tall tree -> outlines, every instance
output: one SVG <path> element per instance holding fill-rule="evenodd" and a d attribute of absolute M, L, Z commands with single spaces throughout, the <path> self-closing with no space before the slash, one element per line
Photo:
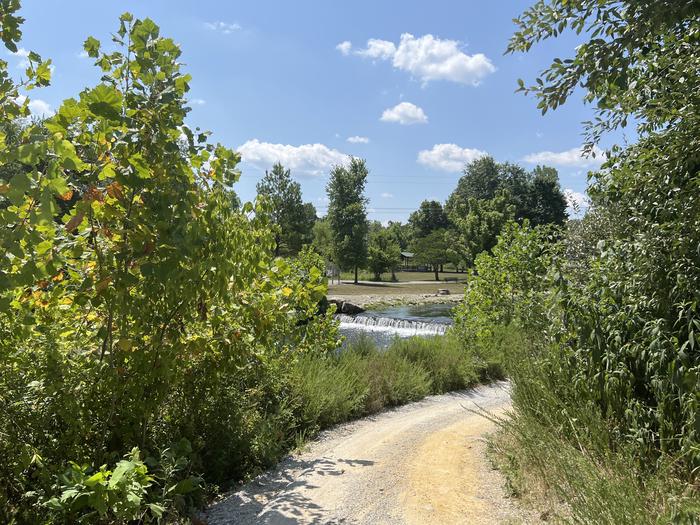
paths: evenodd
<path fill-rule="evenodd" d="M 376 280 L 381 279 L 381 274 L 389 270 L 392 272 L 392 280 L 396 280 L 395 271 L 400 264 L 401 256 L 400 246 L 392 234 L 387 228 L 383 228 L 379 222 L 375 221 L 370 226 L 368 249 L 368 267 L 373 273 Z"/>
<path fill-rule="evenodd" d="M 433 200 L 424 200 L 421 204 L 418 210 L 412 213 L 409 218 L 409 224 L 413 227 L 415 237 L 423 237 L 436 230 L 448 228 L 449 224 L 449 220 L 440 202 Z"/>
<path fill-rule="evenodd" d="M 339 267 L 343 269 L 354 269 L 354 283 L 358 283 L 358 268 L 364 266 L 367 258 L 367 240 L 368 226 L 366 214 L 366 208 L 367 200 L 364 196 L 364 190 L 368 173 L 365 160 L 351 157 L 349 166 L 335 166 L 331 171 L 327 191 L 329 199 L 328 219 L 333 235 L 333 244 L 334 258 Z"/>
<path fill-rule="evenodd" d="M 272 219 L 277 229 L 275 255 L 293 255 L 299 252 L 303 244 L 310 242 L 311 238 L 311 233 L 316 217 L 315 209 L 311 203 L 304 204 L 302 200 L 301 188 L 298 182 L 292 180 L 290 170 L 284 168 L 281 163 L 276 163 L 270 171 L 266 171 L 264 177 L 257 185 L 257 190 L 260 195 L 264 195 L 270 202 Z"/>
<path fill-rule="evenodd" d="M 409 225 L 400 223 L 399 221 L 389 221 L 387 228 L 386 228 L 391 236 L 400 247 L 401 250 L 406 250 L 410 244 L 411 238 L 411 233 Z"/>
<path fill-rule="evenodd" d="M 544 166 L 537 166 L 532 173 L 532 178 L 529 190 L 531 196 L 528 200 L 529 212 L 527 215 L 532 225 L 555 224 L 559 225 L 564 223 L 567 218 L 567 214 L 566 210 L 567 206 L 566 198 L 561 189 L 559 183 L 558 173 L 555 168 Z"/>
<path fill-rule="evenodd" d="M 446 236 L 446 230 L 436 230 L 423 237 L 416 239 L 413 244 L 413 249 L 415 253 L 415 259 L 418 263 L 428 265 L 432 267 L 437 282 L 439 279 L 439 272 L 442 265 L 449 261 L 448 246 Z"/>
<path fill-rule="evenodd" d="M 313 237 L 312 246 L 317 253 L 323 257 L 324 257 L 325 261 L 333 261 L 333 236 L 328 219 L 326 218 L 321 219 L 317 220 L 313 227 L 312 232 Z"/>

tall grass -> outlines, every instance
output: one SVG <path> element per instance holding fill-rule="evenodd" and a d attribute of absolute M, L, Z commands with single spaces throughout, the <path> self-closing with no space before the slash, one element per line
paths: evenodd
<path fill-rule="evenodd" d="M 466 351 L 450 335 L 425 338 L 396 339 L 385 349 L 380 349 L 370 338 L 359 338 L 337 353 L 326 355 L 308 354 L 301 357 L 294 366 L 291 383 L 298 412 L 298 432 L 311 433 L 337 423 L 378 412 L 384 408 L 403 404 L 421 399 L 429 394 L 438 394 L 470 387 L 489 375 L 485 372 L 490 365 L 473 353 Z"/>
<path fill-rule="evenodd" d="M 502 430 L 491 442 L 495 461 L 506 476 L 512 493 L 539 508 L 545 517 L 554 521 L 591 524 L 623 524 L 700 523 L 700 505 L 699 488 L 688 482 L 687 474 L 676 470 L 676 458 L 660 455 L 643 459 L 614 431 L 595 403 L 589 401 L 571 385 L 559 364 L 566 360 L 566 350 L 538 343 L 538 336 L 520 332 L 518 338 L 510 340 L 507 348 L 503 348 L 513 386 L 512 392 L 515 417 L 498 421 Z"/>

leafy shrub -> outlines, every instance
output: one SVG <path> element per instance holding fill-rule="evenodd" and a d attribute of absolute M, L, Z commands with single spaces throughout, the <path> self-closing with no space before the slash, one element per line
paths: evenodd
<path fill-rule="evenodd" d="M 0 521 L 36 522 L 51 507 L 72 521 L 107 512 L 123 520 L 154 515 L 155 507 L 144 514 L 136 499 L 183 510 L 197 493 L 184 491 L 198 471 L 210 482 L 244 476 L 277 458 L 289 446 L 284 433 L 293 425 L 293 409 L 286 405 L 285 367 L 296 353 L 323 352 L 337 345 L 337 330 L 330 317 L 314 315 L 327 287 L 318 259 L 306 252 L 293 262 L 273 258 L 274 240 L 268 210 L 260 202 L 240 205 L 231 188 L 241 174 L 236 169 L 240 156 L 220 145 L 209 144 L 207 133 L 194 133 L 185 123 L 190 76 L 181 71 L 180 48 L 149 19 L 135 20 L 129 13 L 122 15 L 114 39 L 116 49 L 108 49 L 91 36 L 84 47 L 102 73 L 100 83 L 63 102 L 54 116 L 43 122 L 27 123 L 17 135 L 0 141 L 0 393 Z M 0 115 L 6 120 L 28 116 L 27 101 L 20 103 L 4 62 L 0 62 Z M 146 457 L 157 457 L 160 451 L 184 439 L 193 445 L 184 474 L 182 463 L 166 454 L 153 464 L 114 465 L 135 447 Z M 13 14 L 20 2 L 2 4 L 3 40 L 8 49 L 16 48 L 21 20 Z M 31 54 L 28 87 L 48 84 L 50 65 Z M 166 480 L 174 475 L 183 477 L 175 490 Z"/>

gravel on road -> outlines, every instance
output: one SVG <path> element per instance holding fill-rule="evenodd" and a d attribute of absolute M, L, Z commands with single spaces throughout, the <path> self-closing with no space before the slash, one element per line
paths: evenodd
<path fill-rule="evenodd" d="M 206 522 L 211 525 L 234 524 L 456 524 L 533 523 L 533 516 L 525 513 L 504 492 L 502 478 L 486 458 L 484 437 L 495 430 L 494 422 L 476 412 L 483 409 L 494 415 L 504 415 L 510 407 L 509 386 L 505 381 L 471 390 L 426 398 L 421 401 L 336 427 L 323 433 L 300 453 L 290 456 L 273 469 L 228 495 L 207 509 Z"/>

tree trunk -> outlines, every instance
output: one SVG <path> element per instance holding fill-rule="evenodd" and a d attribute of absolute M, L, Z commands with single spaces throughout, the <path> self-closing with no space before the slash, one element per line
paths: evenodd
<path fill-rule="evenodd" d="M 393 267 L 391 271 L 392 273 L 392 281 L 395 282 L 396 282 L 397 278 L 396 280 L 395 270 Z"/>
<path fill-rule="evenodd" d="M 354 284 L 358 284 L 358 268 L 359 267 L 355 266 L 354 271 Z"/>
<path fill-rule="evenodd" d="M 433 265 L 435 276 L 435 280 L 438 281 L 439 281 L 439 275 L 438 273 L 439 269 L 439 265 L 435 264 L 436 265 Z"/>

